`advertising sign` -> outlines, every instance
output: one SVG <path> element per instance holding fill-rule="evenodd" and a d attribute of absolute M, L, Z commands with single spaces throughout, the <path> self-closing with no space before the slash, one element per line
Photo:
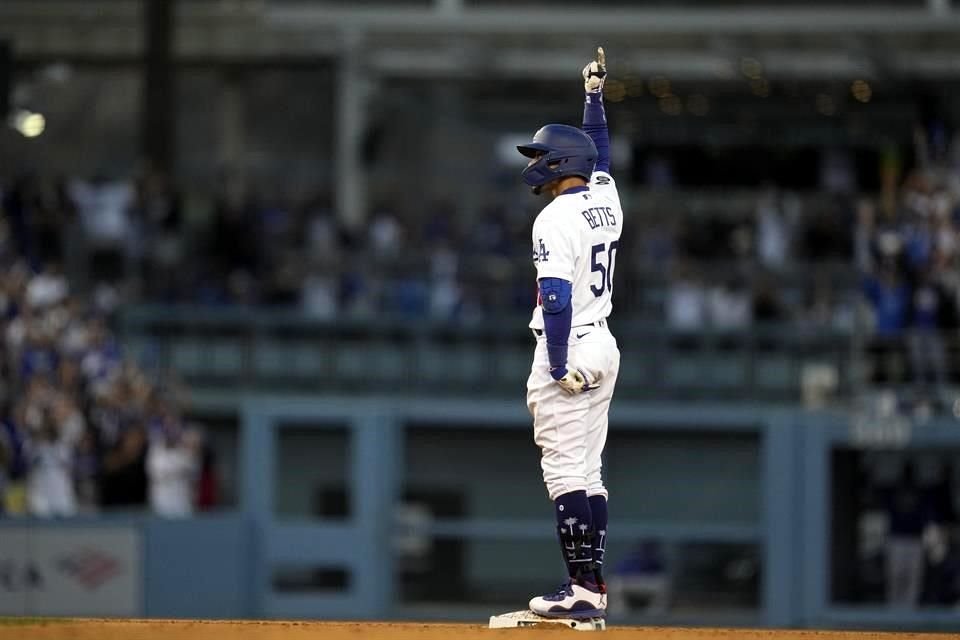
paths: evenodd
<path fill-rule="evenodd" d="M 142 614 L 142 558 L 140 533 L 132 528 L 112 528 L 66 527 L 35 529 L 24 527 L 0 527 L 0 615 L 57 616 L 101 616 L 134 617 Z"/>

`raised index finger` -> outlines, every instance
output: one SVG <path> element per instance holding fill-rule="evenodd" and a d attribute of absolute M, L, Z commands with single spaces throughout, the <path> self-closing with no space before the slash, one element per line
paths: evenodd
<path fill-rule="evenodd" d="M 605 65 L 605 54 L 604 50 L 602 46 L 597 46 L 597 62 L 601 65 Z"/>

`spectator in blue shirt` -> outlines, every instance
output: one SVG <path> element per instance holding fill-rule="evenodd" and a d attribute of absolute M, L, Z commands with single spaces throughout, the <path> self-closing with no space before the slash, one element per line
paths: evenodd
<path fill-rule="evenodd" d="M 888 383 L 897 381 L 903 368 L 903 339 L 909 316 L 911 300 L 911 289 L 892 264 L 885 264 L 877 275 L 867 275 L 863 283 L 864 294 L 871 306 L 874 318 L 874 336 L 869 349 L 874 358 L 873 367 L 873 381 L 879 383 Z"/>

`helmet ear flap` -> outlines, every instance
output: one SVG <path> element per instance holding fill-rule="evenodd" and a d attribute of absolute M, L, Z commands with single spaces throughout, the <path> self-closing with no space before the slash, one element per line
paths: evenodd
<path fill-rule="evenodd" d="M 547 154 L 544 154 L 525 168 L 521 174 L 525 183 L 534 188 L 539 188 L 556 178 L 555 174 L 557 170 L 550 165 L 557 165 L 559 159 L 548 159 Z"/>
<path fill-rule="evenodd" d="M 527 158 L 535 159 L 526 166 L 522 173 L 523 181 L 531 187 L 541 187 L 559 178 L 570 176 L 577 176 L 589 181 L 595 165 L 597 153 L 593 140 L 583 131 L 575 127 L 559 124 L 548 124 L 537 131 L 532 142 L 526 145 L 518 145 L 518 151 Z"/>

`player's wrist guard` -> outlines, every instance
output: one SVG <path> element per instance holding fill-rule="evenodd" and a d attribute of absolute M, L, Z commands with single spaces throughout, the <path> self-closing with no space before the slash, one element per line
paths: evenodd
<path fill-rule="evenodd" d="M 564 369 L 567 362 L 568 352 L 568 346 L 566 343 L 562 344 L 550 344 L 548 341 L 547 345 L 548 359 L 551 372 L 555 370 Z"/>

